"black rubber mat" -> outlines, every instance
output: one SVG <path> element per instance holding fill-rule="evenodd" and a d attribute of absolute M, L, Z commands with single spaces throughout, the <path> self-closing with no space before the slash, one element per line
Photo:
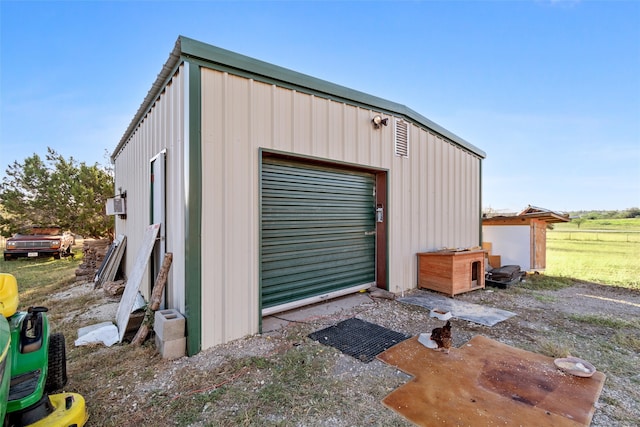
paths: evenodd
<path fill-rule="evenodd" d="M 411 337 L 409 336 L 383 327 L 378 325 L 354 318 L 350 318 L 337 324 L 322 330 L 314 332 L 307 336 L 312 339 L 326 345 L 334 347 L 342 352 L 351 356 L 363 362 L 368 363 L 374 359 L 377 355 L 397 344 Z"/>

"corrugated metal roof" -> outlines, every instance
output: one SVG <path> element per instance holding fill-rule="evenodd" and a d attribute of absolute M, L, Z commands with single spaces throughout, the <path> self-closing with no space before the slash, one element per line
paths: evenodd
<path fill-rule="evenodd" d="M 112 154 L 112 159 L 116 158 L 119 152 L 135 129 L 150 109 L 177 68 L 183 60 L 199 62 L 206 66 L 262 81 L 268 82 L 344 102 L 403 117 L 438 134 L 481 158 L 486 158 L 486 153 L 472 144 L 435 123 L 406 106 L 294 71 L 217 47 L 182 36 L 177 39 L 174 48 L 133 119 Z"/>
<path fill-rule="evenodd" d="M 499 215 L 488 217 L 483 219 L 483 224 L 491 225 L 492 224 L 502 224 L 511 223 L 509 224 L 521 223 L 526 220 L 534 218 L 542 220 L 548 223 L 570 222 L 569 214 L 558 212 L 543 208 L 542 208 L 529 205 L 519 213 L 515 215 Z"/>

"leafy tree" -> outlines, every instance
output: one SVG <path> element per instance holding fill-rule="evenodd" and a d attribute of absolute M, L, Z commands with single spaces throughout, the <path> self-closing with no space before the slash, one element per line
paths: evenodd
<path fill-rule="evenodd" d="M 571 220 L 571 222 L 575 223 L 577 225 L 578 229 L 580 228 L 581 224 L 585 222 L 586 220 L 585 218 L 579 217 Z"/>
<path fill-rule="evenodd" d="M 640 208 L 636 207 L 632 207 L 621 211 L 613 210 L 615 211 L 575 211 L 570 213 L 572 217 L 579 217 L 591 220 L 600 219 L 609 219 L 618 218 L 622 219 L 627 218 L 633 218 L 640 217 Z"/>
<path fill-rule="evenodd" d="M 113 193 L 114 182 L 112 170 L 104 168 L 97 164 L 88 167 L 83 161 L 79 163 L 71 157 L 67 160 L 52 149 L 48 147 L 45 161 L 37 153 L 20 163 L 16 161 L 8 167 L 5 177 L 0 185 L 0 203 L 3 208 L 0 212 L 0 234 L 8 236 L 28 225 L 55 225 L 87 237 L 105 237 L 113 234 L 113 218 L 105 214 L 105 202 Z"/>

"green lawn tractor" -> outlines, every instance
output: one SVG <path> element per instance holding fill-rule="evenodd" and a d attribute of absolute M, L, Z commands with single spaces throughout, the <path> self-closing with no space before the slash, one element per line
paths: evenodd
<path fill-rule="evenodd" d="M 0 418 L 3 427 L 33 426 L 68 427 L 82 427 L 86 422 L 88 417 L 83 396 L 75 393 L 62 392 L 57 394 L 50 394 L 62 389 L 67 381 L 65 343 L 64 336 L 59 333 L 50 334 L 46 307 L 31 307 L 25 312 L 18 312 L 18 289 L 15 277 L 10 274 L 0 273 Z"/>

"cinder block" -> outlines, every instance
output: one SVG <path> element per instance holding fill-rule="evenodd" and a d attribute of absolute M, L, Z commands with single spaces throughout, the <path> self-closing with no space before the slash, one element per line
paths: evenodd
<path fill-rule="evenodd" d="M 155 338 L 156 347 L 161 356 L 165 359 L 176 359 L 182 357 L 186 355 L 186 337 L 178 339 L 166 341 L 160 339 L 158 335 L 156 335 Z"/>
<path fill-rule="evenodd" d="M 153 329 L 158 337 L 159 336 L 162 341 L 169 341 L 179 339 L 185 337 L 185 318 L 180 312 L 174 309 L 168 309 L 164 310 L 155 311 L 154 325 Z"/>

